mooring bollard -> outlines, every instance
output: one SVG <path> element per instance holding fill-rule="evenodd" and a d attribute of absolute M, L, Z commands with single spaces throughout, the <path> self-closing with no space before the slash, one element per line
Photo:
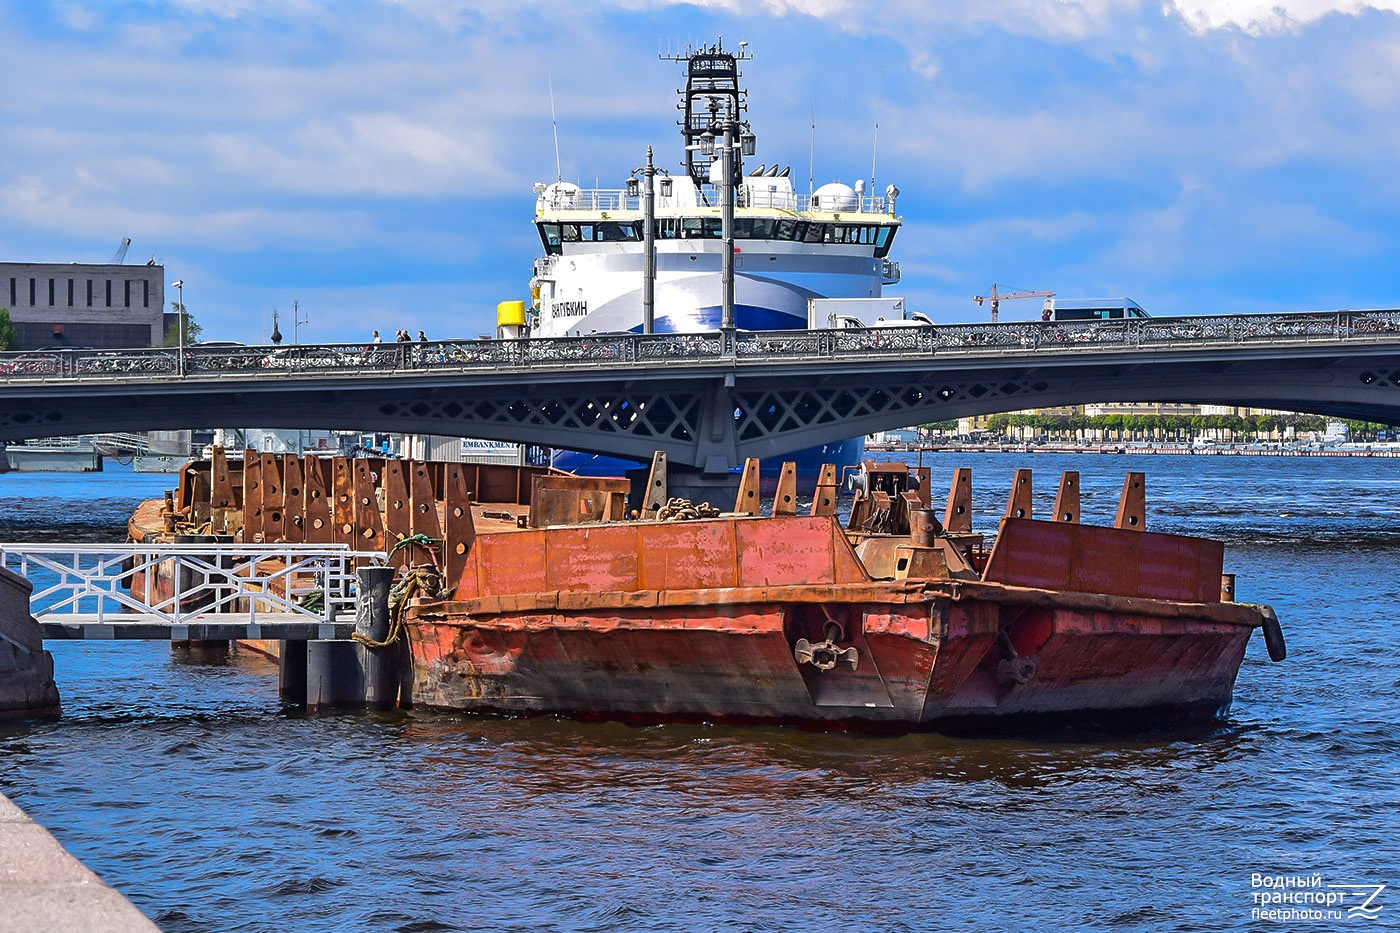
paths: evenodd
<path fill-rule="evenodd" d="M 391 623 L 389 607 L 389 595 L 395 571 L 394 567 L 365 567 L 357 570 L 356 633 L 377 644 L 385 641 L 390 637 Z M 364 669 L 364 703 L 371 708 L 386 709 L 397 706 L 399 690 L 399 643 L 374 648 L 363 643 L 359 645 Z"/>

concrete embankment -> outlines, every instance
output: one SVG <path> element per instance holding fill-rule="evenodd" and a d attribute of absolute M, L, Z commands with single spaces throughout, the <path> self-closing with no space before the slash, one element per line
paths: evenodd
<path fill-rule="evenodd" d="M 28 580 L 0 566 L 0 719 L 52 715 L 59 713 L 59 694 L 54 680 L 52 656 L 43 648 L 41 630 L 29 610 L 32 587 Z"/>
<path fill-rule="evenodd" d="M 12 802 L 0 794 L 0 933 L 83 930 L 110 933 L 150 933 L 159 929 L 122 895 L 104 884 L 99 877 L 65 850 L 49 832 L 31 820 Z"/>

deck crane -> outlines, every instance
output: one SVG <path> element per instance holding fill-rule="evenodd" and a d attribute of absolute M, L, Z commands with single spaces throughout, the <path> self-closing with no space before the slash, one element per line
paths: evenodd
<path fill-rule="evenodd" d="M 997 323 L 999 310 L 999 301 L 1006 300 L 1036 297 L 1053 298 L 1056 294 L 1052 291 L 1032 291 L 998 292 L 998 283 L 993 283 L 988 296 L 977 296 L 973 299 L 979 307 L 985 302 L 990 302 L 991 323 Z"/>
<path fill-rule="evenodd" d="M 124 237 L 110 264 L 116 265 L 124 263 L 125 258 L 131 242 L 131 237 Z"/>

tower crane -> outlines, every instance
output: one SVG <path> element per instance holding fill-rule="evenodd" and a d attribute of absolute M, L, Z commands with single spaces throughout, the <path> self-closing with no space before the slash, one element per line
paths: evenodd
<path fill-rule="evenodd" d="M 977 296 L 973 299 L 979 307 L 985 302 L 990 302 L 991 323 L 996 323 L 998 319 L 999 307 L 999 301 L 1006 300 L 1036 297 L 1053 298 L 1056 294 L 1052 291 L 1029 291 L 999 292 L 997 282 L 991 286 L 988 296 Z"/>
<path fill-rule="evenodd" d="M 131 242 L 131 237 L 124 237 L 110 264 L 123 264 Z"/>

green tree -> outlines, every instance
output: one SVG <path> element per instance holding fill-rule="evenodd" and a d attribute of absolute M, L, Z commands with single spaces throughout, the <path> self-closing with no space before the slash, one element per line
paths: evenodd
<path fill-rule="evenodd" d="M 194 320 L 185 307 L 177 301 L 171 300 L 171 309 L 178 316 L 167 324 L 160 347 L 178 347 L 180 343 L 179 321 L 182 316 L 184 323 L 183 332 L 183 341 L 185 345 L 196 343 L 202 332 L 202 326 Z"/>
<path fill-rule="evenodd" d="M 13 351 L 19 349 L 19 339 L 10 317 L 8 308 L 0 307 L 0 351 Z"/>

